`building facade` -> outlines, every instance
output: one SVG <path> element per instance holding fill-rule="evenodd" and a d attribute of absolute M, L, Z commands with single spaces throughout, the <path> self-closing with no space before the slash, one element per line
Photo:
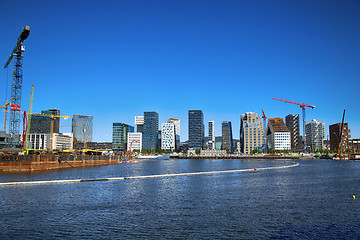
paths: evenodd
<path fill-rule="evenodd" d="M 174 118 L 169 118 L 168 121 L 168 123 L 170 123 L 174 124 L 175 128 L 175 150 L 178 150 L 180 148 L 180 144 L 181 140 L 180 139 L 180 119 Z"/>
<path fill-rule="evenodd" d="M 222 149 L 224 150 L 228 150 L 230 154 L 231 153 L 234 153 L 234 146 L 233 142 L 232 129 L 231 122 L 224 121 L 223 123 L 222 121 L 222 141 L 223 141 L 222 145 Z"/>
<path fill-rule="evenodd" d="M 78 142 L 92 142 L 93 130 L 93 116 L 80 115 L 74 114 L 72 120 L 72 132 L 74 136 Z"/>
<path fill-rule="evenodd" d="M 313 120 L 307 123 L 306 123 L 305 127 L 306 135 L 307 148 L 311 148 L 309 149 L 311 150 L 323 149 L 323 140 L 325 137 L 325 125 L 322 121 L 318 121 L 315 119 L 313 119 Z"/>
<path fill-rule="evenodd" d="M 127 137 L 129 132 L 134 132 L 134 127 L 124 123 L 113 123 L 112 143 L 112 149 L 115 151 L 126 151 L 127 149 Z"/>
<path fill-rule="evenodd" d="M 161 149 L 166 150 L 175 150 L 175 141 L 176 143 L 175 134 L 175 125 L 172 123 L 164 123 L 162 124 L 161 133 Z"/>
<path fill-rule="evenodd" d="M 268 120 L 267 133 L 267 145 L 269 149 L 276 150 L 290 150 L 291 146 L 290 133 L 285 123 L 282 118 L 271 118 Z"/>
<path fill-rule="evenodd" d="M 135 116 L 135 123 L 137 127 L 137 131 L 138 133 L 142 133 L 143 131 L 144 120 L 144 116 Z"/>
<path fill-rule="evenodd" d="M 51 122 L 51 117 L 45 115 L 55 115 L 60 116 L 60 110 L 58 109 L 51 109 L 47 110 L 42 110 L 41 113 L 45 116 L 31 115 L 30 132 L 31 133 L 41 133 L 50 134 Z M 59 133 L 60 119 L 61 118 L 54 118 L 53 133 Z"/>
<path fill-rule="evenodd" d="M 215 125 L 214 121 L 209 121 L 208 124 L 208 141 L 209 149 L 211 150 L 215 150 L 216 147 L 215 142 Z"/>
<path fill-rule="evenodd" d="M 330 147 L 330 150 L 335 151 L 337 151 L 339 147 L 340 141 L 340 140 L 341 139 L 341 150 L 344 151 L 347 149 L 347 143 L 351 137 L 350 132 L 351 132 L 349 128 L 348 127 L 348 123 L 344 123 L 343 125 L 342 138 L 339 137 L 341 136 L 341 123 L 337 123 L 329 126 Z"/>
<path fill-rule="evenodd" d="M 188 129 L 189 147 L 192 148 L 196 149 L 200 149 L 203 147 L 204 141 L 204 129 L 203 114 L 202 110 L 189 110 L 188 113 L 188 123 L 189 128 Z"/>
<path fill-rule="evenodd" d="M 261 118 L 258 114 L 251 112 L 245 112 L 247 113 L 241 115 L 240 132 L 240 142 L 241 152 L 245 154 L 250 154 L 255 150 L 259 150 L 263 149 L 265 145 L 264 132 L 263 124 Z"/>
<path fill-rule="evenodd" d="M 290 114 L 285 117 L 285 119 L 286 125 L 290 133 L 291 143 L 291 148 L 292 152 L 303 152 L 304 150 L 303 144 L 301 140 L 300 133 L 300 127 L 299 114 Z"/>
<path fill-rule="evenodd" d="M 143 133 L 142 148 L 145 150 L 153 150 L 157 149 L 157 147 L 159 139 L 159 131 L 158 133 L 159 125 L 159 116 L 157 112 L 144 112 L 144 118 Z"/>
<path fill-rule="evenodd" d="M 128 134 L 127 151 L 134 151 L 141 152 L 142 150 L 142 133 L 140 132 L 129 132 Z"/>
<path fill-rule="evenodd" d="M 38 133 L 34 133 L 36 134 L 29 134 L 29 136 L 28 149 L 43 150 L 49 150 L 50 148 L 50 134 Z M 51 150 L 62 150 L 73 149 L 73 134 L 71 133 L 54 133 L 53 136 L 52 145 Z"/>

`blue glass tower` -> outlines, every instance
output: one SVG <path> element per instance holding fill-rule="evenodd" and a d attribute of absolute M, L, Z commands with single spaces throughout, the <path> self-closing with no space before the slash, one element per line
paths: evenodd
<path fill-rule="evenodd" d="M 157 112 L 144 112 L 144 117 L 143 134 L 142 149 L 153 149 L 155 150 L 157 148 L 158 140 L 159 117 L 159 116 Z"/>
<path fill-rule="evenodd" d="M 204 131 L 203 114 L 202 110 L 189 110 L 188 114 L 189 120 L 189 128 L 188 132 L 189 140 L 189 147 L 192 148 L 197 149 L 201 149 L 203 145 L 204 141 Z"/>

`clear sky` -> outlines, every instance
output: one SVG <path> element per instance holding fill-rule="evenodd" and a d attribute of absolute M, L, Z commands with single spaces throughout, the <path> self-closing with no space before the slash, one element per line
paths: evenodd
<path fill-rule="evenodd" d="M 93 141 L 112 141 L 112 122 L 123 122 L 134 126 L 134 116 L 142 115 L 144 111 L 158 111 L 161 124 L 171 117 L 181 118 L 181 141 L 188 140 L 188 109 L 203 109 L 206 129 L 208 120 L 215 120 L 216 135 L 221 135 L 221 121 L 232 121 L 234 138 L 239 138 L 240 115 L 246 112 L 260 113 L 263 108 L 268 117 L 285 117 L 288 113 L 301 114 L 300 106 L 271 100 L 275 97 L 316 105 L 315 109 L 307 109 L 307 121 L 315 119 L 325 122 L 327 133 L 329 124 L 341 122 L 343 108 L 347 109 L 345 120 L 349 123 L 352 137 L 360 138 L 360 108 L 359 104 L 360 86 L 360 2 L 355 0 L 342 1 L 320 0 L 286 0 L 242 1 L 182 0 L 84 1 L 0 0 L 0 66 L 4 65 L 15 44 L 21 30 L 26 25 L 31 26 L 30 36 L 24 43 L 25 47 L 22 109 L 27 111 L 31 86 L 35 85 L 33 113 L 54 107 L 66 115 L 81 114 L 94 116 Z M 5 102 L 7 87 L 9 98 L 12 67 L 8 71 L 0 68 L 0 105 Z M 70 125 L 72 120 L 61 120 L 61 125 Z M 3 111 L 0 115 L 0 127 L 3 128 Z M 70 132 L 70 128 L 64 127 L 61 132 Z"/>

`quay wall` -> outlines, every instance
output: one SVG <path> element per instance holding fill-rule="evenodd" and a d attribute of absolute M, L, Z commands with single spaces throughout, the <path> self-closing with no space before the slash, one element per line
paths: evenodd
<path fill-rule="evenodd" d="M 27 172 L 42 171 L 64 169 L 72 168 L 91 167 L 121 163 L 125 163 L 121 160 L 124 156 L 93 155 L 0 155 L 0 173 L 10 173 Z M 126 162 L 135 162 L 130 160 Z"/>

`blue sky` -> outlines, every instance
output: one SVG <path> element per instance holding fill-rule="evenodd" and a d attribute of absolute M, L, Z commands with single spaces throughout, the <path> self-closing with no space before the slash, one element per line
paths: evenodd
<path fill-rule="evenodd" d="M 360 115 L 359 98 L 360 82 L 360 1 L 341 1 L 289 1 L 285 0 L 237 1 L 188 1 L 184 0 L 150 1 L 16 1 L 0 1 L 0 65 L 3 66 L 12 50 L 23 25 L 31 26 L 30 37 L 25 41 L 24 74 L 22 101 L 22 109 L 27 111 L 31 86 L 35 85 L 33 112 L 51 108 L 59 108 L 64 115 L 82 114 L 94 116 L 93 141 L 111 141 L 112 122 L 122 122 L 134 125 L 134 115 L 142 115 L 144 111 L 155 111 L 159 113 L 161 123 L 172 117 L 181 118 L 181 141 L 188 138 L 188 109 L 203 109 L 206 128 L 208 119 L 215 121 L 217 135 L 221 135 L 221 121 L 232 121 L 234 138 L 239 138 L 240 115 L 250 111 L 260 114 L 263 108 L 268 117 L 285 117 L 288 113 L 301 114 L 301 109 L 296 105 L 271 100 L 275 97 L 316 105 L 315 109 L 307 109 L 307 121 L 314 119 L 324 121 L 328 132 L 328 125 L 341 121 L 343 109 L 347 109 L 345 118 L 354 138 L 360 138 Z M 0 104 L 5 102 L 6 82 L 8 78 L 8 94 L 10 98 L 11 67 L 8 74 L 5 69 L 0 69 Z M 61 120 L 62 125 L 71 125 L 71 120 Z M 0 115 L 1 129 L 3 125 L 3 111 Z M 61 132 L 70 132 L 69 128 L 64 127 Z"/>

